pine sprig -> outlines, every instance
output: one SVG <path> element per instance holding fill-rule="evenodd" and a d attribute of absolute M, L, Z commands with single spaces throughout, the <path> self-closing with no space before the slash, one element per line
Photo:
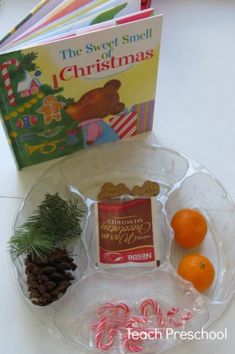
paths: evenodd
<path fill-rule="evenodd" d="M 42 259 L 46 259 L 48 255 L 52 253 L 54 249 L 54 244 L 52 240 L 48 237 L 43 234 L 35 232 L 37 230 L 31 231 L 22 229 L 15 234 L 11 239 L 9 243 L 10 245 L 10 252 L 14 260 L 23 254 L 31 254 L 33 257 L 38 256 Z"/>
<path fill-rule="evenodd" d="M 69 200 L 68 202 L 64 200 L 57 194 L 54 195 L 46 194 L 45 199 L 39 207 L 39 214 L 34 216 L 36 217 L 35 221 L 37 224 L 37 218 L 41 226 L 41 230 L 46 234 L 51 236 L 57 242 L 64 241 L 68 241 L 81 235 L 80 219 L 84 216 L 85 212 L 84 208 L 79 205 L 77 200 Z"/>
<path fill-rule="evenodd" d="M 77 199 L 72 199 L 68 201 L 64 200 L 57 193 L 53 195 L 47 193 L 44 200 L 38 207 L 35 213 L 31 216 L 27 220 L 11 239 L 9 243 L 10 248 L 10 252 L 13 258 L 16 258 L 23 254 L 29 254 L 33 257 L 37 256 L 44 260 L 59 245 L 65 246 L 66 243 L 72 239 L 80 237 L 82 231 L 80 225 L 80 220 L 85 214 L 85 209 L 79 202 Z"/>

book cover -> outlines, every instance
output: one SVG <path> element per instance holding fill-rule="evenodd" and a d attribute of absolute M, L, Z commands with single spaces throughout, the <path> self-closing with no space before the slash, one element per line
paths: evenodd
<path fill-rule="evenodd" d="M 162 19 L 160 15 L 99 30 L 68 39 L 0 55 L 0 106 L 2 110 L 3 121 L 14 153 L 19 167 L 20 168 L 65 155 L 78 150 L 99 144 L 126 138 L 150 130 L 152 125 L 155 99 Z"/>

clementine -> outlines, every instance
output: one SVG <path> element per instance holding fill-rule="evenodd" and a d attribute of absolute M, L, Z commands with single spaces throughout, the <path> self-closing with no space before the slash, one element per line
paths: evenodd
<path fill-rule="evenodd" d="M 207 223 L 205 218 L 199 211 L 192 209 L 181 209 L 174 215 L 171 221 L 171 225 L 174 231 L 175 240 L 178 244 L 184 248 L 191 248 L 199 246 L 203 241 L 206 235 L 207 231 Z"/>
<path fill-rule="evenodd" d="M 215 272 L 214 267 L 208 258 L 202 255 L 198 254 L 190 254 L 183 257 L 179 264 L 178 269 L 178 274 L 187 280 L 192 282 L 194 286 L 198 291 L 202 292 L 208 289 L 212 284 L 215 276 Z"/>

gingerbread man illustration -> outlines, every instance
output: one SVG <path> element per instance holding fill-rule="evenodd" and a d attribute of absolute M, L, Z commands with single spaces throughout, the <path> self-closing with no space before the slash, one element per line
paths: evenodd
<path fill-rule="evenodd" d="M 62 102 L 58 102 L 56 97 L 54 96 L 48 96 L 44 98 L 42 107 L 38 109 L 38 112 L 43 114 L 44 116 L 44 121 L 45 125 L 47 125 L 51 124 L 53 120 L 59 121 L 62 119 L 61 114 L 61 108 L 64 107 L 65 104 Z"/>

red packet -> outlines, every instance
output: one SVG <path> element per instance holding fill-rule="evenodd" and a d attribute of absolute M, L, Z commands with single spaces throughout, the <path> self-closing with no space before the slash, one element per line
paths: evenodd
<path fill-rule="evenodd" d="M 98 264 L 103 267 L 110 267 L 124 265 L 158 265 L 159 256 L 157 247 L 156 222 L 156 198 L 138 198 L 124 201 L 118 200 L 100 202 L 96 204 L 96 231 L 98 239 Z"/>

